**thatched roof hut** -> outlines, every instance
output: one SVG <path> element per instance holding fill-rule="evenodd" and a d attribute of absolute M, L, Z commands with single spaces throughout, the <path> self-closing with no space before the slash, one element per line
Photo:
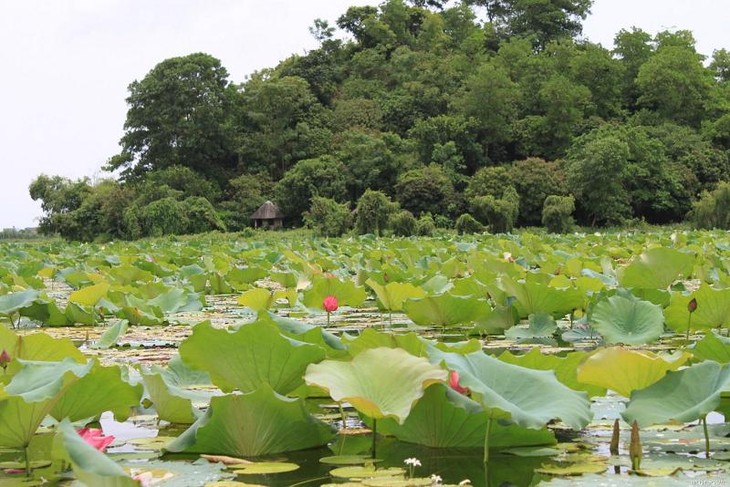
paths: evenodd
<path fill-rule="evenodd" d="M 283 226 L 284 215 L 278 207 L 272 201 L 267 201 L 259 207 L 250 217 L 254 222 L 254 227 L 257 228 L 261 227 L 264 228 L 279 228 Z"/>

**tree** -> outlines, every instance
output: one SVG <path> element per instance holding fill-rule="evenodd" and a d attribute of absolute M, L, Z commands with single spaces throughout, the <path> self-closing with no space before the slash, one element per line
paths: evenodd
<path fill-rule="evenodd" d="M 311 201 L 311 206 L 303 215 L 304 222 L 307 227 L 313 229 L 317 235 L 325 237 L 339 237 L 348 231 L 351 226 L 351 214 L 348 203 L 339 203 L 332 199 L 314 196 Z"/>
<path fill-rule="evenodd" d="M 634 109 L 636 105 L 639 95 L 638 90 L 635 84 L 635 80 L 642 65 L 647 62 L 654 52 L 654 48 L 651 35 L 641 29 L 634 28 L 630 31 L 623 29 L 618 32 L 614 38 L 614 48 L 613 52 L 619 59 L 624 69 L 624 78 L 622 89 L 624 103 L 627 108 Z"/>
<path fill-rule="evenodd" d="M 722 229 L 726 230 L 730 229 L 730 183 L 726 182 L 721 182 L 713 192 L 704 191 L 700 200 L 694 203 L 690 218 L 693 224 L 696 228 L 707 229 Z"/>
<path fill-rule="evenodd" d="M 303 212 L 310 207 L 312 196 L 319 196 L 333 199 L 337 201 L 344 201 L 346 197 L 346 169 L 342 162 L 329 155 L 300 161 L 285 174 L 283 178 L 276 183 L 274 191 L 278 205 L 287 218 L 297 223 L 301 222 Z"/>
<path fill-rule="evenodd" d="M 381 192 L 368 189 L 359 199 L 355 211 L 355 228 L 358 234 L 364 234 L 371 233 L 380 236 L 382 231 L 387 227 L 391 214 L 396 211 L 397 205 L 392 202 L 388 196 Z"/>
<path fill-rule="evenodd" d="M 539 158 L 530 158 L 513 163 L 509 171 L 510 182 L 519 195 L 519 215 L 518 220 L 521 225 L 539 225 L 542 217 L 542 211 L 545 200 L 549 195 L 566 195 L 568 191 L 565 172 L 558 162 L 549 162 Z"/>
<path fill-rule="evenodd" d="M 187 167 L 213 180 L 224 181 L 236 164 L 230 121 L 236 91 L 228 82 L 228 73 L 218 60 L 207 54 L 197 53 L 186 56 L 167 59 L 156 66 L 140 81 L 134 81 L 129 85 L 128 109 L 124 134 L 120 142 L 122 149 L 121 153 L 111 158 L 107 166 L 108 170 L 122 170 L 121 177 L 125 181 L 138 179 L 149 171 L 177 165 Z"/>
<path fill-rule="evenodd" d="M 457 209 L 455 205 L 456 201 L 452 182 L 441 167 L 433 164 L 421 168 L 410 170 L 399 176 L 395 189 L 396 199 L 404 209 L 411 211 L 416 217 L 424 213 L 439 214 L 453 214 Z"/>
<path fill-rule="evenodd" d="M 356 130 L 348 130 L 340 134 L 335 150 L 338 158 L 347 167 L 347 185 L 351 201 L 356 201 L 368 188 L 388 193 L 392 191 L 402 163 L 402 157 L 398 152 L 402 143 L 400 137 L 394 134 L 382 134 Z"/>
<path fill-rule="evenodd" d="M 573 227 L 573 221 L 572 214 L 575 210 L 575 201 L 573 196 L 568 196 L 550 195 L 545 200 L 542 212 L 542 223 L 550 233 L 566 233 Z"/>
<path fill-rule="evenodd" d="M 506 233 L 512 230 L 516 221 L 519 211 L 519 196 L 513 187 L 509 186 L 505 190 L 502 198 L 496 198 L 491 195 L 484 196 L 480 196 L 474 199 L 472 203 L 474 213 L 481 222 L 489 224 L 490 231 L 494 233 Z"/>
<path fill-rule="evenodd" d="M 30 196 L 35 201 L 40 200 L 44 214 L 39 223 L 39 230 L 42 234 L 51 235 L 58 233 L 65 238 L 80 240 L 79 235 L 78 221 L 72 216 L 73 212 L 79 209 L 92 190 L 89 180 L 85 178 L 74 181 L 58 176 L 49 176 L 42 174 L 32 181 L 29 187 Z"/>

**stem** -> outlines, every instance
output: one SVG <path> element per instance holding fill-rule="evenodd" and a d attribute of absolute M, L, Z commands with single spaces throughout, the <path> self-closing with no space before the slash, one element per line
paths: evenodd
<path fill-rule="evenodd" d="M 707 424 L 706 417 L 707 416 L 705 416 L 701 418 L 701 419 L 703 426 L 704 434 L 705 438 L 706 458 L 707 459 L 709 459 L 710 455 L 710 443 Z"/>
<path fill-rule="evenodd" d="M 692 313 L 690 313 L 688 317 L 688 323 L 686 335 L 686 342 L 689 343 L 690 330 L 691 324 Z"/>
<path fill-rule="evenodd" d="M 484 442 L 484 450 L 483 463 L 488 465 L 489 459 L 489 440 L 491 428 L 492 420 L 491 416 L 487 419 L 487 423 Z"/>
<path fill-rule="evenodd" d="M 30 461 L 28 453 L 28 447 L 27 445 L 23 447 L 23 448 L 25 460 L 26 476 L 30 477 L 31 475 L 31 470 Z"/>
<path fill-rule="evenodd" d="M 344 410 L 344 409 L 341 402 L 338 403 L 343 425 L 343 429 L 345 429 L 347 428 L 346 417 Z"/>
<path fill-rule="evenodd" d="M 375 459 L 376 457 L 376 449 L 377 423 L 377 419 L 373 418 L 372 438 L 372 458 Z"/>
<path fill-rule="evenodd" d="M 330 325 L 330 313 L 328 310 L 327 315 L 327 327 L 331 326 Z"/>

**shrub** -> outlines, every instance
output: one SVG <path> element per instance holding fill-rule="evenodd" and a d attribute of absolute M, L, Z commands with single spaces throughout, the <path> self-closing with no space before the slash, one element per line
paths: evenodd
<path fill-rule="evenodd" d="M 372 233 L 379 236 L 387 226 L 390 216 L 397 207 L 383 192 L 367 189 L 358 201 L 355 212 L 355 227 L 358 234 Z"/>
<path fill-rule="evenodd" d="M 572 214 L 575 209 L 575 201 L 573 196 L 566 196 L 550 195 L 545 200 L 542 212 L 542 222 L 549 232 L 554 233 L 566 233 L 573 227 L 573 221 Z"/>
<path fill-rule="evenodd" d="M 465 234 L 480 233 L 484 231 L 484 226 L 480 223 L 468 213 L 460 215 L 456 221 L 455 226 L 456 231 L 461 234 Z"/>
<path fill-rule="evenodd" d="M 431 163 L 431 165 L 411 170 L 401 174 L 395 187 L 396 198 L 402 207 L 419 216 L 425 213 L 440 214 L 448 214 L 454 208 L 456 201 L 452 182 L 440 166 Z"/>
<path fill-rule="evenodd" d="M 475 213 L 480 220 L 489 224 L 490 230 L 494 233 L 506 233 L 512 230 L 518 215 L 519 209 L 519 197 L 515 189 L 511 185 L 505 189 L 503 197 L 498 199 L 491 195 L 477 197 L 473 201 L 473 206 Z"/>
<path fill-rule="evenodd" d="M 337 237 L 342 235 L 349 230 L 351 223 L 351 215 L 348 203 L 341 204 L 332 199 L 316 196 L 312 198 L 310 209 L 303 214 L 304 222 L 307 227 L 313 229 L 316 234 L 325 237 Z"/>
<path fill-rule="evenodd" d="M 689 215 L 691 222 L 696 228 L 705 229 L 730 229 L 730 183 L 726 182 L 720 182 L 714 191 L 710 192 L 704 191 L 700 199 L 693 204 L 693 208 Z"/>
<path fill-rule="evenodd" d="M 421 236 L 432 236 L 436 230 L 436 226 L 432 216 L 428 213 L 421 216 L 416 223 L 416 235 Z"/>
<path fill-rule="evenodd" d="M 201 233 L 215 230 L 224 231 L 228 230 L 211 203 L 207 198 L 199 196 L 187 197 L 182 203 L 183 209 L 187 218 L 187 227 L 184 232 L 190 234 Z"/>
<path fill-rule="evenodd" d="M 411 212 L 407 210 L 400 210 L 392 215 L 390 219 L 390 226 L 395 236 L 413 236 L 416 232 L 417 220 Z"/>

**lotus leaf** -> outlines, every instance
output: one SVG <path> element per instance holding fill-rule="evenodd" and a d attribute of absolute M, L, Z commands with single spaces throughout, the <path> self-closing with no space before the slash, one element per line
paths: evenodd
<path fill-rule="evenodd" d="M 273 303 L 273 296 L 272 292 L 264 288 L 254 288 L 244 292 L 237 300 L 238 304 L 246 307 L 258 313 L 269 309 Z"/>
<path fill-rule="evenodd" d="M 96 284 L 82 288 L 71 293 L 68 298 L 69 302 L 83 306 L 92 307 L 96 305 L 100 299 L 106 296 L 110 288 L 109 284 L 103 281 L 102 283 Z"/>
<path fill-rule="evenodd" d="M 0 295 L 0 315 L 9 316 L 24 308 L 29 307 L 39 296 L 38 290 L 28 289 L 23 291 L 8 293 L 10 294 Z"/>
<path fill-rule="evenodd" d="M 11 396 L 5 392 L 0 383 L 0 447 L 19 448 L 27 447 L 41 423 L 46 417 L 55 403 L 56 398 L 51 398 L 44 400 L 30 403 L 18 396 Z"/>
<path fill-rule="evenodd" d="M 540 282 L 537 275 L 528 273 L 525 282 L 518 282 L 507 276 L 502 276 L 499 282 L 502 289 L 507 295 L 515 298 L 515 305 L 520 317 L 526 318 L 531 314 L 548 314 L 558 317 L 562 317 L 583 305 L 583 297 L 575 288 L 561 289 L 551 287 L 545 283 Z"/>
<path fill-rule="evenodd" d="M 210 407 L 202 417 L 167 447 L 170 452 L 187 452 L 220 454 L 240 457 L 257 456 L 309 448 L 326 444 L 333 436 L 329 426 L 310 415 L 303 400 L 287 398 L 278 394 L 265 384 L 255 391 L 240 395 L 226 395 L 212 398 Z"/>
<path fill-rule="evenodd" d="M 364 350 L 348 362 L 328 360 L 308 366 L 304 379 L 306 383 L 326 389 L 334 400 L 348 402 L 365 416 L 377 419 L 390 417 L 402 424 L 410 412 L 415 402 L 423 396 L 425 388 L 431 384 L 445 381 L 448 375 L 446 371 L 429 363 L 426 359 L 411 355 L 403 349 L 379 348 Z"/>
<path fill-rule="evenodd" d="M 694 263 L 694 255 L 669 248 L 658 247 L 645 251 L 619 272 L 619 281 L 621 286 L 629 288 L 654 289 L 666 289 L 677 280 L 682 277 L 686 278 L 691 275 Z"/>
<path fill-rule="evenodd" d="M 107 349 L 114 345 L 116 345 L 119 339 L 127 332 L 129 323 L 127 320 L 117 320 L 114 324 L 109 327 L 102 335 L 99 340 L 90 347 L 96 349 Z"/>
<path fill-rule="evenodd" d="M 730 326 L 730 288 L 720 290 L 716 290 L 703 283 L 699 289 L 690 295 L 686 295 L 672 292 L 671 303 L 664 311 L 667 325 L 675 331 L 684 333 L 690 323 L 690 314 L 687 306 L 691 300 L 695 299 L 697 303 L 697 309 L 692 313 L 691 322 L 692 329 L 706 329 L 724 326 Z"/>
<path fill-rule="evenodd" d="M 409 283 L 392 282 L 383 286 L 371 279 L 367 279 L 366 283 L 376 294 L 379 301 L 383 308 L 390 311 L 402 311 L 404 302 L 409 299 L 418 298 L 423 298 L 427 295 L 424 290 Z"/>
<path fill-rule="evenodd" d="M 54 453 L 69 462 L 78 480 L 87 486 L 112 487 L 134 487 L 140 484 L 134 480 L 118 464 L 86 442 L 75 430 L 68 420 L 64 420 L 59 424 L 58 431 L 54 445 Z"/>
<path fill-rule="evenodd" d="M 649 302 L 630 298 L 618 294 L 598 301 L 590 311 L 589 320 L 593 326 L 604 338 L 609 343 L 619 343 L 634 345 L 649 343 L 658 339 L 663 332 L 664 318 L 660 307 Z"/>
<path fill-rule="evenodd" d="M 610 389 L 628 398 L 632 391 L 644 389 L 664 377 L 669 370 L 676 370 L 690 358 L 690 354 L 686 352 L 681 352 L 676 356 L 661 356 L 648 351 L 638 351 L 630 350 L 620 347 L 612 347 L 593 352 L 577 369 L 577 379 L 581 382 Z"/>
<path fill-rule="evenodd" d="M 637 421 L 640 427 L 672 421 L 688 422 L 703 418 L 719 406 L 722 393 L 730 392 L 730 365 L 721 365 L 713 361 L 706 361 L 678 371 L 670 371 L 660 380 L 647 388 L 633 392 L 627 408 L 622 415 L 627 422 Z"/>
<path fill-rule="evenodd" d="M 115 366 L 103 367 L 93 359 L 93 367 L 89 372 L 68 387 L 53 408 L 50 414 L 58 420 L 65 418 L 75 422 L 83 419 L 98 418 L 103 412 L 111 411 L 117 421 L 123 422 L 128 418 L 133 407 L 138 407 L 143 391 L 142 384 L 132 385 L 123 378 L 121 367 Z"/>
<path fill-rule="evenodd" d="M 696 343 L 692 351 L 693 356 L 697 359 L 702 360 L 713 360 L 721 364 L 725 364 L 730 363 L 730 340 L 724 337 L 719 336 L 713 332 L 707 332 L 702 340 Z"/>
<path fill-rule="evenodd" d="M 424 340 L 415 333 L 402 334 L 384 333 L 371 328 L 367 328 L 356 338 L 349 338 L 345 336 L 343 339 L 350 355 L 355 356 L 365 350 L 381 347 L 396 348 L 400 348 L 415 356 L 420 357 L 427 356 L 428 341 Z"/>
<path fill-rule="evenodd" d="M 378 422 L 378 430 L 383 433 L 392 435 L 402 441 L 419 444 L 434 448 L 478 448 L 483 446 L 488 420 L 481 405 L 465 396 L 441 384 L 436 384 L 427 388 L 424 395 L 416 404 L 408 417 L 402 425 L 389 417 Z M 503 425 L 497 422 L 491 426 L 489 444 L 491 448 L 540 445 L 551 445 L 557 443 L 553 435 L 548 429 L 528 429 L 512 424 Z"/>
<path fill-rule="evenodd" d="M 214 384 L 226 392 L 237 389 L 243 392 L 252 392 L 264 384 L 268 384 L 281 394 L 287 394 L 303 384 L 302 376 L 307 365 L 318 362 L 325 357 L 325 351 L 320 347 L 284 337 L 274 325 L 262 321 L 258 321 L 244 326 L 233 332 L 213 328 L 209 321 L 200 323 L 193 328 L 193 334 L 180 345 L 179 353 L 182 359 L 192 367 L 209 373 Z"/>
<path fill-rule="evenodd" d="M 454 296 L 449 294 L 442 294 L 437 296 L 430 296 L 418 299 L 411 299 L 405 302 L 404 309 L 406 315 L 418 325 L 427 326 L 447 326 L 472 323 L 489 314 L 491 310 L 486 300 L 469 297 Z"/>
<path fill-rule="evenodd" d="M 589 355 L 585 352 L 570 352 L 564 358 L 553 354 L 545 354 L 541 352 L 539 347 L 534 347 L 527 353 L 523 355 L 516 355 L 507 350 L 499 356 L 499 360 L 516 365 L 538 370 L 552 370 L 555 374 L 557 379 L 563 384 L 574 390 L 587 392 L 589 397 L 604 396 L 606 392 L 606 388 L 598 386 L 584 383 L 577 378 L 577 367 Z"/>
<path fill-rule="evenodd" d="M 591 420 L 590 406 L 585 392 L 576 392 L 559 382 L 552 371 L 535 370 L 506 363 L 480 352 L 464 355 L 433 351 L 431 357 L 431 361 L 444 362 L 451 369 L 459 372 L 461 385 L 470 389 L 472 398 L 480 404 L 491 419 L 507 419 L 523 427 L 537 429 L 541 428 L 554 419 L 560 419 L 574 429 L 581 429 Z"/>
<path fill-rule="evenodd" d="M 531 314 L 528 319 L 528 328 L 517 327 L 513 327 L 505 331 L 505 337 L 514 340 L 539 338 L 550 337 L 557 331 L 557 324 L 554 318 L 547 314 Z"/>
<path fill-rule="evenodd" d="M 367 297 L 365 289 L 361 287 L 356 286 L 354 282 L 350 280 L 343 281 L 333 276 L 315 276 L 312 281 L 312 286 L 303 292 L 303 303 L 307 308 L 323 309 L 323 301 L 325 297 L 331 295 L 336 297 L 340 305 L 345 305 L 353 307 L 360 307 Z"/>

